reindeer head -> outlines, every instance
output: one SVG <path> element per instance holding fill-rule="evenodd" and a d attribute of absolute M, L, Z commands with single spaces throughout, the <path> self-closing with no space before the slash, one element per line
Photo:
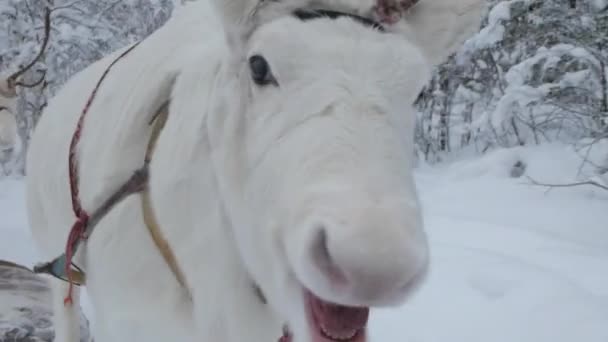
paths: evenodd
<path fill-rule="evenodd" d="M 428 247 L 412 172 L 414 111 L 412 104 L 431 75 L 430 67 L 446 57 L 479 27 L 484 0 L 424 0 L 416 1 L 361 0 L 214 0 L 228 41 L 209 102 L 206 126 L 220 198 L 244 265 L 253 281 L 265 295 L 266 302 L 293 334 L 293 342 L 366 341 L 366 327 L 370 308 L 401 305 L 415 291 L 424 279 L 428 260 Z"/>

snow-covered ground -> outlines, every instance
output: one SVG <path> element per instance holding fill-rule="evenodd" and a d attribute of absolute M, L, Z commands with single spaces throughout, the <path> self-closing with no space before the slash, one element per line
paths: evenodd
<path fill-rule="evenodd" d="M 574 181 L 581 162 L 567 146 L 550 145 L 533 148 L 519 148 L 494 152 L 483 157 L 467 158 L 431 167 L 422 165 L 417 170 L 417 181 L 424 208 L 432 255 L 431 271 L 427 284 L 403 308 L 377 311 L 371 318 L 371 341 L 420 342 L 608 342 L 608 191 L 587 187 L 553 189 L 531 186 L 526 176 L 545 182 L 568 183 Z M 0 257 L 30 266 L 39 261 L 30 241 L 24 207 L 24 185 L 20 180 L 0 180 Z M 523 177 L 510 178 L 512 167 L 519 160 L 527 166 Z"/>

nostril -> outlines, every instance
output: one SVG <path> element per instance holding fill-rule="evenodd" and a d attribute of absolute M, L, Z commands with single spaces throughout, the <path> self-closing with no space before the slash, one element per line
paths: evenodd
<path fill-rule="evenodd" d="M 327 230 L 323 225 L 319 225 L 312 244 L 312 256 L 316 266 L 320 269 L 324 276 L 328 277 L 332 284 L 339 285 L 346 285 L 347 279 L 343 272 L 336 264 L 332 258 L 328 244 Z"/>
<path fill-rule="evenodd" d="M 313 244 L 314 248 L 314 252 L 318 255 L 320 263 L 327 264 L 332 264 L 333 262 L 327 246 L 327 234 L 326 230 L 323 226 L 319 226 Z"/>

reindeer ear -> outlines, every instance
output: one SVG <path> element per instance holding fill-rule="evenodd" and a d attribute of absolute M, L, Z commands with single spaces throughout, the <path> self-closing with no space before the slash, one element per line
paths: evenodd
<path fill-rule="evenodd" d="M 248 24 L 248 22 L 256 9 L 264 0 L 212 0 L 211 2 L 217 10 L 223 23 L 227 27 L 232 28 L 241 27 Z"/>
<path fill-rule="evenodd" d="M 298 7 L 309 3 L 310 0 L 211 0 L 212 5 L 217 11 L 221 20 L 230 48 L 238 48 L 242 47 L 244 42 L 248 39 L 255 28 L 278 17 L 288 14 Z"/>
<path fill-rule="evenodd" d="M 483 13 L 487 5 L 487 0 L 419 0 L 403 13 L 402 18 L 398 24 L 403 29 L 407 37 L 418 44 L 433 66 L 442 62 L 462 45 L 466 39 L 473 36 L 480 28 Z"/>
<path fill-rule="evenodd" d="M 260 8 L 267 0 L 212 0 L 211 3 L 217 11 L 224 28 L 225 35 L 231 48 L 237 47 L 245 41 L 256 25 L 256 14 Z"/>

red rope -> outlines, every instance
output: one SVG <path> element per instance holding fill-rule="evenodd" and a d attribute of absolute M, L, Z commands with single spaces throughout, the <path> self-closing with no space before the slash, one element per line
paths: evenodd
<path fill-rule="evenodd" d="M 70 270 L 72 263 L 73 254 L 78 242 L 82 239 L 88 223 L 89 215 L 82 207 L 79 195 L 79 185 L 78 170 L 76 160 L 76 148 L 81 136 L 84 119 L 103 81 L 106 77 L 112 67 L 122 58 L 135 48 L 141 42 L 137 42 L 116 58 L 106 69 L 97 83 L 88 99 L 86 104 L 82 111 L 70 144 L 69 151 L 68 165 L 69 173 L 69 181 L 73 211 L 77 219 L 71 229 L 66 246 L 66 254 L 65 271 L 70 284 L 68 294 L 64 301 L 65 305 L 73 303 L 72 295 L 73 289 L 73 279 Z"/>

